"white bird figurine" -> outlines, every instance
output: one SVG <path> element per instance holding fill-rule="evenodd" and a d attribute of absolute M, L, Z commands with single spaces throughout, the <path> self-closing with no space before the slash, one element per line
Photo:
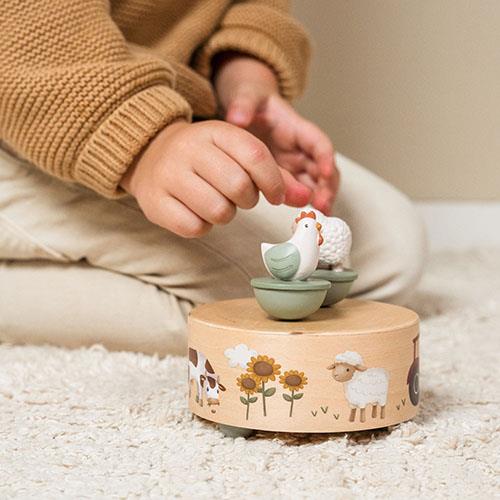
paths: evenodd
<path fill-rule="evenodd" d="M 296 227 L 292 237 L 288 241 L 277 244 L 261 243 L 261 250 L 264 263 L 268 272 L 275 278 L 288 281 L 293 280 L 305 280 L 316 270 L 318 263 L 320 250 L 323 240 L 321 231 L 322 227 L 320 223 L 316 221 L 316 214 L 312 211 L 308 212 L 302 211 L 299 216 L 295 219 Z"/>
<path fill-rule="evenodd" d="M 349 259 L 352 242 L 352 235 L 349 226 L 342 219 L 335 217 L 328 217 L 313 208 L 310 208 L 315 214 L 318 221 L 321 223 L 324 242 L 320 249 L 319 262 L 319 267 L 341 271 L 349 267 Z"/>

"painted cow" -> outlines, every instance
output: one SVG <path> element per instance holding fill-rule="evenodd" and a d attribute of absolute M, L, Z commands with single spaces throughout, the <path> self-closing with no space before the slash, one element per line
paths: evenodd
<path fill-rule="evenodd" d="M 197 388 L 196 401 L 203 407 L 203 398 L 205 398 L 209 406 L 219 405 L 219 392 L 227 390 L 219 381 L 219 376 L 215 373 L 213 368 L 209 361 L 203 353 L 189 347 L 189 395 L 191 398 L 191 384 L 194 379 Z"/>

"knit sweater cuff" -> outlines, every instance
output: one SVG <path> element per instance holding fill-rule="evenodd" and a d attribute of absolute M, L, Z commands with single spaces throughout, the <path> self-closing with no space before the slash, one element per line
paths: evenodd
<path fill-rule="evenodd" d="M 216 54 L 226 51 L 235 51 L 250 55 L 259 59 L 271 66 L 277 75 L 281 94 L 288 99 L 292 99 L 302 93 L 305 86 L 306 75 L 310 49 L 308 39 L 302 27 L 292 18 L 285 13 L 264 5 L 259 5 L 252 3 L 252 5 L 235 5 L 228 12 L 222 22 L 220 30 L 215 33 L 202 48 L 195 62 L 195 68 L 205 77 L 210 78 L 212 70 L 211 62 Z"/>
<path fill-rule="evenodd" d="M 109 198 L 116 198 L 125 193 L 119 186 L 120 181 L 126 171 L 143 149 L 158 132 L 174 120 L 180 119 L 191 120 L 191 110 L 189 105 L 178 93 L 166 86 L 156 85 L 139 92 L 127 100 L 106 119 L 92 135 L 81 152 L 77 160 L 73 176 L 74 180 Z"/>

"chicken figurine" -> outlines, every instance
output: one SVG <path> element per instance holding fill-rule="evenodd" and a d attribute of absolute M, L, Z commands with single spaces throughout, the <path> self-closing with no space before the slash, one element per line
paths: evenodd
<path fill-rule="evenodd" d="M 316 216 L 316 218 L 322 227 L 322 233 L 324 238 L 324 242 L 319 251 L 319 263 L 318 267 L 322 269 L 328 269 L 340 272 L 349 267 L 349 258 L 351 250 L 352 240 L 352 235 L 349 226 L 342 219 L 335 217 L 327 217 L 320 212 L 312 208 L 310 209 Z"/>
<path fill-rule="evenodd" d="M 251 284 L 258 304 L 271 318 L 279 320 L 298 320 L 306 318 L 318 311 L 320 307 L 329 307 L 342 300 L 347 296 L 352 284 L 357 277 L 357 273 L 350 269 L 346 269 L 351 245 L 351 234 L 348 225 L 338 218 L 328 217 L 309 207 L 300 212 L 299 216 L 295 218 L 292 229 L 293 233 L 289 240 L 279 244 L 261 243 L 261 252 L 264 264 L 270 276 L 251 278 Z"/>
<path fill-rule="evenodd" d="M 295 219 L 295 230 L 292 236 L 288 241 L 277 244 L 261 243 L 261 249 L 262 257 L 267 271 L 275 278 L 286 281 L 297 280 L 305 280 L 316 270 L 320 256 L 320 247 L 323 243 L 322 226 L 317 220 L 316 213 L 312 210 L 308 212 L 302 211 L 299 216 Z"/>

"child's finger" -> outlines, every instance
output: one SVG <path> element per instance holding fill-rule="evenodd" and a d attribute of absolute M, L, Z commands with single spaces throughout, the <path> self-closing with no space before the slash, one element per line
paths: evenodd
<path fill-rule="evenodd" d="M 326 215 L 331 215 L 331 209 L 333 202 L 333 194 L 324 188 L 318 188 L 314 193 L 312 203 L 313 207 L 319 210 Z"/>
<path fill-rule="evenodd" d="M 286 167 L 291 173 L 297 174 L 300 172 L 306 172 L 312 179 L 316 180 L 319 178 L 320 172 L 318 165 L 316 163 L 303 153 L 299 151 L 294 152 L 286 153 L 280 153 L 278 160 L 281 166 Z"/>
<path fill-rule="evenodd" d="M 153 209 L 149 210 L 145 210 L 145 214 L 150 221 L 184 238 L 198 238 L 209 232 L 212 226 L 194 213 L 180 201 L 168 194 L 165 194 L 157 199 Z"/>
<path fill-rule="evenodd" d="M 212 138 L 215 145 L 223 151 L 246 171 L 257 187 L 272 204 L 282 204 L 285 198 L 285 188 L 282 176 L 278 165 L 265 144 L 247 131 L 225 124 L 213 131 Z"/>
<path fill-rule="evenodd" d="M 313 203 L 312 201 L 313 206 L 327 215 L 330 215 L 332 211 L 332 207 L 335 200 L 336 195 L 338 188 L 338 175 L 333 177 L 330 179 L 325 179 L 321 178 L 319 179 L 317 188 L 314 193 Z"/>
<path fill-rule="evenodd" d="M 332 176 L 334 167 L 334 150 L 331 142 L 327 135 L 323 133 L 320 129 L 313 124 L 304 120 L 296 137 L 297 143 L 304 152 L 306 154 L 315 161 L 321 173 L 321 177 L 328 178 Z"/>
<path fill-rule="evenodd" d="M 214 146 L 206 150 L 205 161 L 197 163 L 194 168 L 198 175 L 204 179 L 227 198 L 240 208 L 247 209 L 254 207 L 257 203 L 259 198 L 259 193 L 257 188 L 248 174 L 245 170 L 219 148 Z"/>
<path fill-rule="evenodd" d="M 194 172 L 187 173 L 178 179 L 176 186 L 172 186 L 169 190 L 176 198 L 181 200 L 188 208 L 205 221 L 211 224 L 226 224 L 232 220 L 236 212 L 235 206 L 222 194 Z"/>
<path fill-rule="evenodd" d="M 294 178 L 292 174 L 283 168 L 280 168 L 285 186 L 285 198 L 284 203 L 287 205 L 297 207 L 302 207 L 308 204 L 311 199 L 312 190 Z"/>
<path fill-rule="evenodd" d="M 248 90 L 239 92 L 230 102 L 225 116 L 226 121 L 242 128 L 246 128 L 251 124 L 259 106 L 261 98 L 257 94 Z"/>
<path fill-rule="evenodd" d="M 300 182 L 304 185 L 311 189 L 314 192 L 317 188 L 317 183 L 307 172 L 303 171 L 302 172 L 295 174 L 294 177 Z"/>
<path fill-rule="evenodd" d="M 315 181 L 317 181 L 323 176 L 319 165 L 308 157 L 303 158 L 305 159 L 303 164 L 306 171 Z"/>
<path fill-rule="evenodd" d="M 313 207 L 321 211 L 326 215 L 329 215 L 331 211 L 331 206 L 333 202 L 333 193 L 324 179 L 320 179 L 317 181 L 310 176 L 307 172 L 296 173 L 297 180 L 311 189 L 312 195 L 311 203 Z"/>

